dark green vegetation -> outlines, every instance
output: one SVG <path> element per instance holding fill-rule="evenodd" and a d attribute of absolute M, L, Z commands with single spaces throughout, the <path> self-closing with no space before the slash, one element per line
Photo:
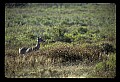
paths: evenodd
<path fill-rule="evenodd" d="M 38 78 L 45 78 L 49 77 L 60 78 L 64 77 L 89 78 L 114 78 L 116 75 L 116 8 L 115 4 L 6 4 L 5 11 L 5 77 L 12 78 L 16 77 L 19 78 L 26 78 L 24 77 L 31 78 L 29 77 Z M 38 36 L 40 36 L 47 42 L 41 43 L 41 45 L 40 50 L 28 54 L 24 57 L 19 55 L 18 50 L 19 48 L 24 47 L 30 47 L 35 46 L 36 42 Z"/>

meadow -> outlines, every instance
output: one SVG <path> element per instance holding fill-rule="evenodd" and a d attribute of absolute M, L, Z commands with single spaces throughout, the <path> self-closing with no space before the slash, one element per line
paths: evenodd
<path fill-rule="evenodd" d="M 5 6 L 5 77 L 10 78 L 115 78 L 116 76 L 116 4 L 95 4 L 89 3 L 83 4 L 63 3 L 65 4 L 55 3 L 48 4 L 32 3 L 21 4 L 13 3 L 6 3 Z M 45 41 L 40 44 L 40 48 L 38 51 L 34 51 L 25 55 L 24 57 L 18 53 L 19 48 L 24 47 L 31 47 L 36 45 L 37 41 L 36 41 L 38 36 L 43 38 Z"/>

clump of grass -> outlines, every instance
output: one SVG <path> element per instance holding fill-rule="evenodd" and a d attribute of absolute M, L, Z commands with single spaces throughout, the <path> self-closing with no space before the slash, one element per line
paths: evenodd
<path fill-rule="evenodd" d="M 107 60 L 105 61 L 100 62 L 96 64 L 95 69 L 96 74 L 95 72 L 96 76 L 98 76 L 96 75 L 103 77 L 111 77 L 109 78 L 113 77 L 111 78 L 115 77 L 116 73 L 116 58 L 115 54 L 109 54 L 109 56 Z"/>
<path fill-rule="evenodd" d="M 10 50 L 6 49 L 5 50 L 5 56 L 17 56 L 18 55 L 18 51 L 13 49 L 8 49 Z"/>
<path fill-rule="evenodd" d="M 42 55 L 46 55 L 47 57 L 52 59 L 54 63 L 55 62 L 60 63 L 71 62 L 82 61 L 82 62 L 86 60 L 89 62 L 91 62 L 98 61 L 100 56 L 99 56 L 101 52 L 99 46 L 93 45 L 95 46 L 92 46 L 88 45 L 90 46 L 81 47 L 81 45 L 74 45 L 74 46 L 69 44 L 57 42 L 53 44 L 46 47 L 41 50 L 40 54 Z"/>

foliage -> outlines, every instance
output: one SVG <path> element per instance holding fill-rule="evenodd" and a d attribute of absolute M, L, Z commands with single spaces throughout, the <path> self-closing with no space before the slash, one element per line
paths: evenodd
<path fill-rule="evenodd" d="M 94 3 L 96 4 L 88 3 L 70 4 L 64 3 L 6 3 L 5 6 L 5 76 L 8 77 L 69 77 L 71 74 L 79 77 L 86 72 L 89 74 L 87 75 L 94 73 L 92 74 L 98 77 L 115 77 L 116 73 L 115 69 L 116 67 L 115 59 L 116 57 L 116 21 L 116 8 L 115 4 L 107 3 L 109 4 L 104 4 Z M 46 42 L 40 44 L 40 50 L 27 54 L 24 58 L 18 54 L 18 49 L 21 47 L 28 47 L 35 46 L 36 42 L 38 36 L 43 38 Z M 68 72 L 68 68 L 70 68 L 73 67 L 73 69 L 69 71 Z M 75 69 L 77 71 L 72 71 Z M 107 52 L 108 53 L 103 53 L 103 52 Z"/>
<path fill-rule="evenodd" d="M 97 63 L 95 67 L 96 75 L 101 75 L 101 77 L 105 76 L 106 77 L 115 77 L 116 73 L 115 74 L 116 68 L 116 59 L 115 54 L 109 54 L 110 56 L 108 59 L 108 60 L 98 63 Z"/>

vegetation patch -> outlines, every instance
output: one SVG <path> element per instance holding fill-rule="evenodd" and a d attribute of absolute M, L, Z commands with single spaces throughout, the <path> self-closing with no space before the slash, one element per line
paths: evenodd
<path fill-rule="evenodd" d="M 5 6 L 5 77 L 10 78 L 66 78 L 74 77 L 79 78 L 114 78 L 116 75 L 116 8 L 115 4 L 111 3 L 105 4 L 93 3 L 95 4 L 89 3 L 70 4 L 64 3 L 10 3 L 6 3 Z M 37 44 L 37 37 L 41 37 L 46 42 L 40 44 L 40 49 L 36 51 L 33 51 L 24 55 L 20 55 L 18 51 L 19 48 L 26 47 L 31 48 Z"/>

